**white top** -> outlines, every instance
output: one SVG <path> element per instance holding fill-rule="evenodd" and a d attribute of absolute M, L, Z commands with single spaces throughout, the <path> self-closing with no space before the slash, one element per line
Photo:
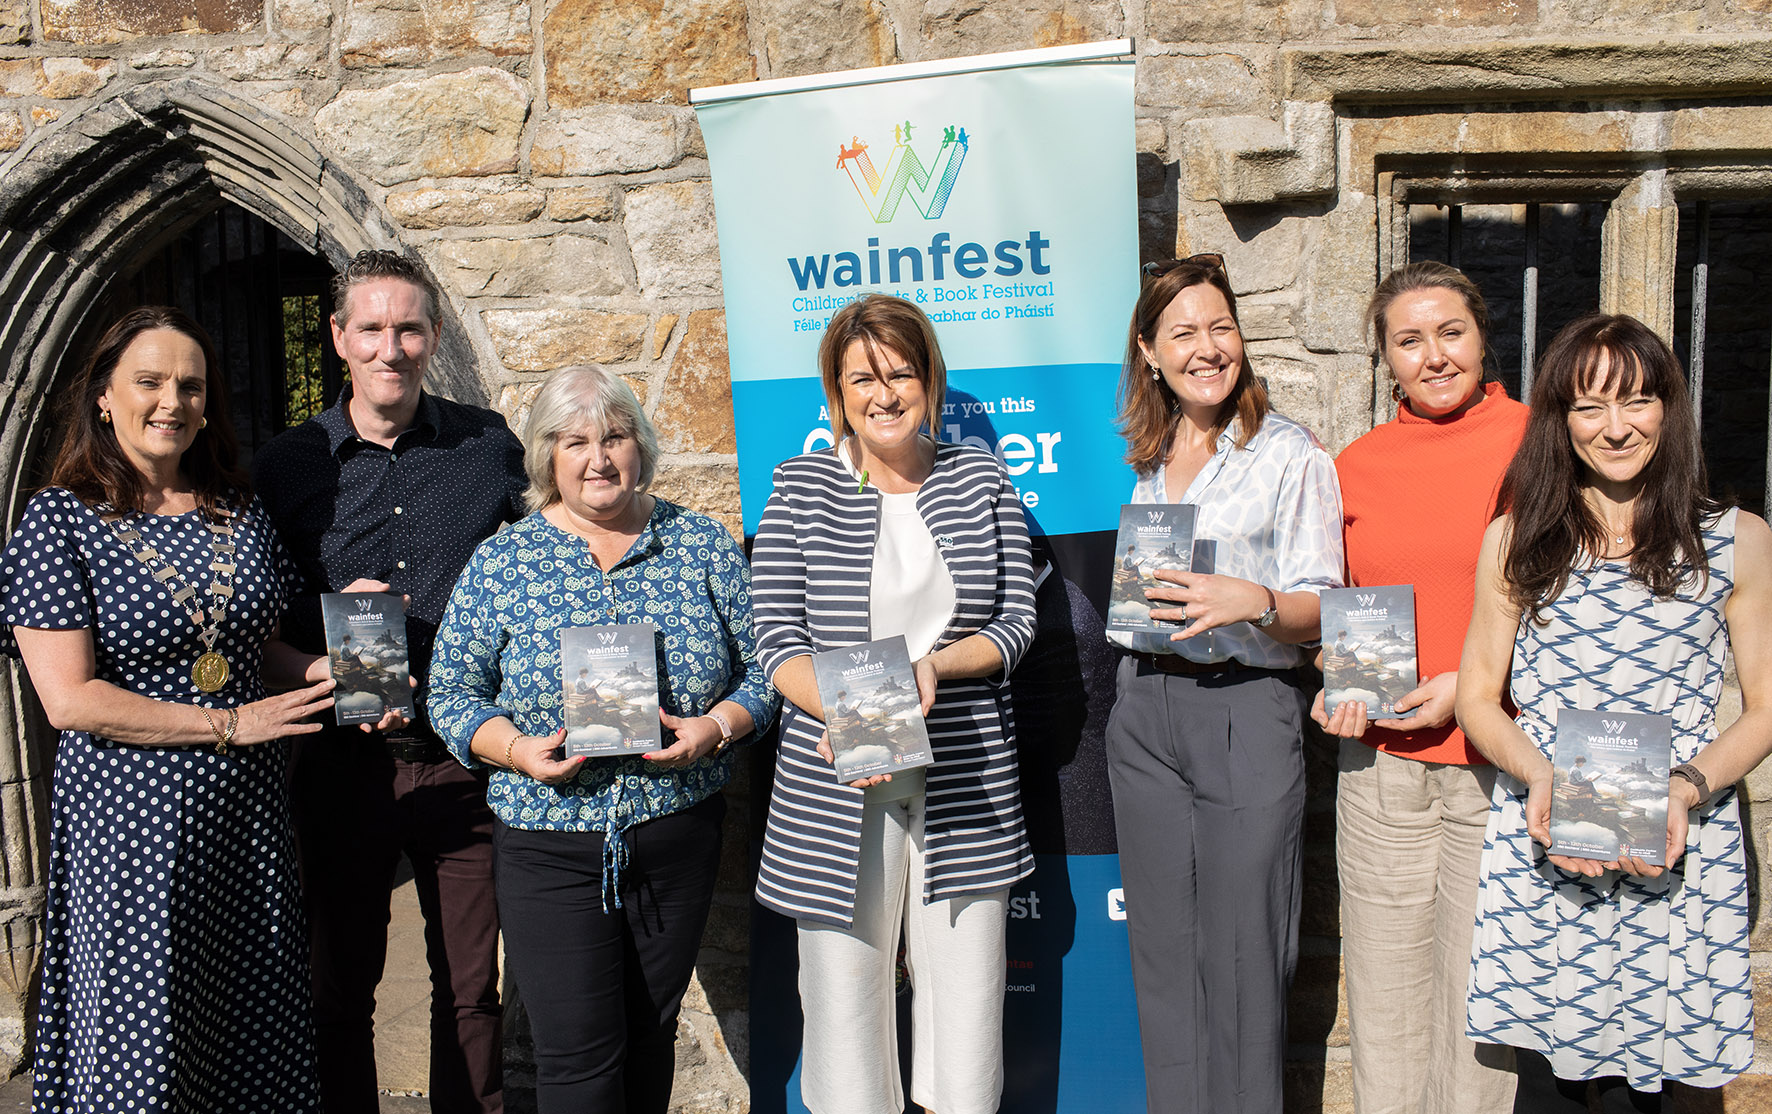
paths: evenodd
<path fill-rule="evenodd" d="M 1329 454 L 1305 426 L 1271 411 L 1246 447 L 1234 448 L 1240 422 L 1234 419 L 1216 441 L 1215 452 L 1179 499 L 1169 498 L 1162 466 L 1137 480 L 1130 503 L 1180 502 L 1197 505 L 1196 537 L 1216 540 L 1214 573 L 1258 582 L 1278 592 L 1311 591 L 1343 586 L 1344 555 L 1339 487 Z M 1162 635 L 1109 632 L 1108 639 L 1125 648 L 1152 653 L 1174 653 L 1196 662 L 1238 661 L 1249 666 L 1285 669 L 1301 664 L 1306 654 L 1301 647 L 1277 642 L 1251 623 L 1240 621 L 1176 643 Z"/>
<path fill-rule="evenodd" d="M 899 493 L 880 492 L 880 517 L 869 584 L 870 641 L 902 634 L 913 663 L 934 649 L 953 614 L 956 603 L 955 585 L 936 541 L 917 508 L 918 491 Z M 899 800 L 923 792 L 925 779 L 923 767 L 895 775 L 892 780 L 865 790 L 868 802 Z M 846 443 L 837 450 L 845 465 L 858 477 Z"/>

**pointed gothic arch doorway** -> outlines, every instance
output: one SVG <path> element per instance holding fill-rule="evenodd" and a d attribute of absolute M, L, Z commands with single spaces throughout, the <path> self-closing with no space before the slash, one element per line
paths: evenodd
<path fill-rule="evenodd" d="M 243 444 L 261 443 L 287 423 L 265 378 L 275 340 L 269 305 L 282 300 L 282 278 L 273 283 L 265 267 L 287 265 L 300 298 L 312 298 L 331 270 L 365 247 L 401 249 L 400 237 L 352 177 L 277 114 L 205 82 L 187 81 L 141 84 L 60 123 L 0 165 L 0 470 L 0 502 L 9 528 L 38 482 L 55 421 L 52 401 L 92 339 L 124 308 L 165 300 L 193 311 L 223 346 L 230 367 L 247 366 L 233 384 Z M 56 738 L 15 665 L 0 675 L 0 865 L 0 1078 L 18 1069 L 28 1054 L 40 946 L 48 787 Z M 446 310 L 442 340 L 427 382 L 441 394 L 484 405 L 488 398 L 471 344 Z M 328 299 L 309 301 L 307 327 L 318 331 Z M 336 381 L 320 363 L 320 404 Z M 242 302 L 234 282 L 260 286 Z"/>

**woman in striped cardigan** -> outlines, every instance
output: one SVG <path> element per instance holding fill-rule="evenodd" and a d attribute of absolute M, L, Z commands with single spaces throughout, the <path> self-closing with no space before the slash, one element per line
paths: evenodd
<path fill-rule="evenodd" d="M 903 299 L 869 294 L 837 312 L 821 341 L 819 361 L 837 445 L 779 465 L 753 549 L 754 608 L 760 661 L 787 700 L 757 893 L 762 904 L 797 920 L 805 1035 L 801 1093 L 812 1114 L 896 1114 L 904 1108 L 896 1046 L 894 962 L 903 925 L 913 1001 L 912 1101 L 941 1114 L 992 1114 L 1003 1091 L 1001 1022 L 1005 983 L 1004 929 L 1009 888 L 1033 869 L 1020 808 L 1007 676 L 1032 639 L 1035 623 L 1029 542 L 1017 495 L 997 458 L 982 450 L 934 441 L 945 393 L 945 369 L 930 322 Z M 907 638 L 936 761 L 927 770 L 842 784 L 834 776 L 810 654 L 898 634 Z"/>

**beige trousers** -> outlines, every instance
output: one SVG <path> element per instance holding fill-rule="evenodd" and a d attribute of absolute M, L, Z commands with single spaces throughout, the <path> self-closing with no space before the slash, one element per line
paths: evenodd
<path fill-rule="evenodd" d="M 1495 775 L 1493 768 L 1419 762 L 1379 752 L 1358 740 L 1341 741 L 1337 809 L 1337 849 L 1356 1114 L 1509 1114 L 1514 1098 L 1513 1049 L 1475 1043 L 1466 1037 L 1466 1001 L 1480 862 Z"/>

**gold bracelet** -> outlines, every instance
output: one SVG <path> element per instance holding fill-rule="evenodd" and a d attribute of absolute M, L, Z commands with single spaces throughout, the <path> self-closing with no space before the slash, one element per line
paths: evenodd
<path fill-rule="evenodd" d="M 217 727 L 207 708 L 200 705 L 196 706 L 208 725 L 215 739 L 215 746 L 217 753 L 225 756 L 228 752 L 229 739 Z"/>
<path fill-rule="evenodd" d="M 227 709 L 228 717 L 224 733 L 224 744 L 232 746 L 237 733 L 239 722 L 239 712 L 237 708 L 231 708 Z"/>
<path fill-rule="evenodd" d="M 512 772 L 517 772 L 513 760 L 514 745 L 517 740 L 525 736 L 520 732 L 511 737 L 507 743 L 504 759 L 504 763 L 507 769 Z"/>

